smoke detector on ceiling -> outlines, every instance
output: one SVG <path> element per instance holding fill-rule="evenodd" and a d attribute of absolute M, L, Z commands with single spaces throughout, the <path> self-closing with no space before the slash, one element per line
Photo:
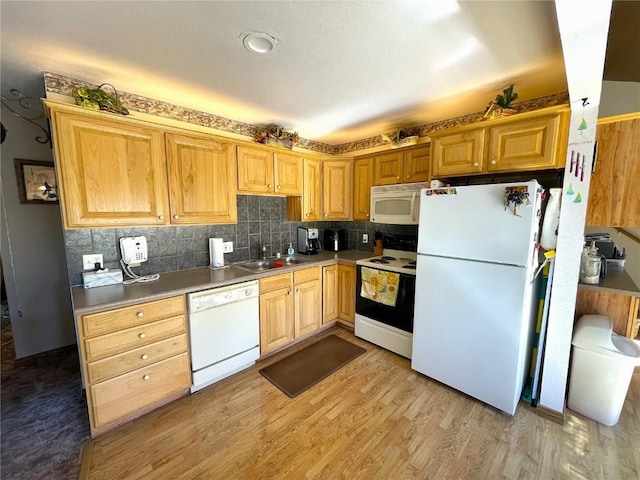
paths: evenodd
<path fill-rule="evenodd" d="M 249 52 L 260 55 L 268 55 L 274 52 L 279 41 L 273 36 L 261 32 L 249 31 L 240 34 L 244 46 Z"/>

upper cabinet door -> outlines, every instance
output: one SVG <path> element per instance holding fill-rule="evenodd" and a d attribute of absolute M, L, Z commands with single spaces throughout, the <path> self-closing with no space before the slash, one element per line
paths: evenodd
<path fill-rule="evenodd" d="M 431 143 L 432 164 L 433 164 L 432 176 L 436 177 L 471 174 L 482 172 L 483 166 L 484 143 L 485 133 L 485 129 L 479 129 L 460 133 L 455 133 L 438 136 L 434 136 Z"/>
<path fill-rule="evenodd" d="M 275 191 L 274 186 L 273 153 L 267 150 L 242 146 L 237 146 L 237 153 L 238 183 L 238 191 L 250 193 L 272 193 Z"/>
<path fill-rule="evenodd" d="M 357 220 L 368 221 L 370 214 L 370 194 L 372 179 L 372 167 L 373 159 L 369 158 L 362 158 L 354 161 L 353 168 L 354 185 L 353 192 L 353 220 Z"/>
<path fill-rule="evenodd" d="M 403 153 L 398 151 L 376 156 L 374 160 L 374 185 L 389 185 L 403 182 Z"/>
<path fill-rule="evenodd" d="M 141 126 L 106 115 L 102 117 L 57 111 L 53 111 L 51 116 L 61 202 L 65 228 L 153 225 L 162 225 L 166 223 L 166 188 L 164 138 L 163 131 L 154 128 Z"/>
<path fill-rule="evenodd" d="M 422 147 L 410 150 L 404 152 L 404 177 L 402 181 L 404 183 L 421 182 L 426 182 L 430 180 L 429 176 L 430 164 L 430 145 L 427 144 Z"/>
<path fill-rule="evenodd" d="M 561 113 L 551 117 L 536 119 L 499 126 L 491 128 L 490 154 L 486 168 L 490 172 L 497 171 L 523 171 L 535 169 L 555 168 L 559 166 L 560 157 L 558 153 L 558 142 L 560 130 Z"/>
<path fill-rule="evenodd" d="M 352 162 L 349 160 L 332 160 L 323 162 L 323 220 L 346 220 L 350 219 L 352 198 Z"/>
<path fill-rule="evenodd" d="M 235 180 L 236 176 L 236 159 L 233 145 L 195 136 L 172 134 L 166 135 L 171 217 L 171 224 L 216 223 L 237 223 L 237 210 Z"/>
<path fill-rule="evenodd" d="M 275 176 L 274 180 L 275 188 L 275 193 L 291 195 L 301 195 L 302 191 L 303 175 L 302 158 L 294 155 L 277 152 L 273 154 L 274 158 L 274 170 Z"/>
<path fill-rule="evenodd" d="M 303 177 L 302 216 L 299 220 L 304 221 L 316 221 L 321 219 L 321 211 L 322 199 L 321 195 L 322 187 L 321 162 L 318 160 L 305 158 L 303 165 Z"/>
<path fill-rule="evenodd" d="M 597 153 L 595 170 L 591 177 L 590 183 L 586 222 L 588 226 L 626 227 L 635 228 L 640 228 L 640 189 L 638 185 L 640 178 L 640 113 L 600 120 L 596 132 L 597 144 Z"/>

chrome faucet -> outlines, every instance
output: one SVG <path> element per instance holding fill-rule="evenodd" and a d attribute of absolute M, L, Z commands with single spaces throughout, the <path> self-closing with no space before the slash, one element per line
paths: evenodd
<path fill-rule="evenodd" d="M 266 244 L 262 246 L 262 259 L 265 260 L 267 259 L 267 247 L 270 246 Z"/>

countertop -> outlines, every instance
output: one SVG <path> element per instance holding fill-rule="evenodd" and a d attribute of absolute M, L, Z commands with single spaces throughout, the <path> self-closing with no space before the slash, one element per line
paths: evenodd
<path fill-rule="evenodd" d="M 601 278 L 598 284 L 589 284 L 579 283 L 578 288 L 583 290 L 600 291 L 611 293 L 633 296 L 640 297 L 640 288 L 637 286 L 623 267 L 616 267 L 609 265 L 607 267 L 607 273 L 605 278 Z"/>
<path fill-rule="evenodd" d="M 77 315 L 139 302 L 159 299 L 243 282 L 291 271 L 317 266 L 325 265 L 337 262 L 354 264 L 357 260 L 374 256 L 372 252 L 348 250 L 336 252 L 321 251 L 317 255 L 303 256 L 311 261 L 292 266 L 278 268 L 264 272 L 256 273 L 231 265 L 225 269 L 216 270 L 206 267 L 171 272 L 160 274 L 160 279 L 154 282 L 112 285 L 86 289 L 82 287 L 75 287 L 71 289 L 74 312 Z"/>

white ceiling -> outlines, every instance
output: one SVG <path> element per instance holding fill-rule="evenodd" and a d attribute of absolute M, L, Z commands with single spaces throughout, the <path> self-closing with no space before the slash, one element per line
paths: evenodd
<path fill-rule="evenodd" d="M 297 130 L 302 137 L 335 145 L 481 110 L 504 88 L 513 82 L 522 101 L 564 91 L 567 87 L 554 3 L 549 1 L 495 1 L 416 0 L 388 1 L 290 1 L 108 2 L 0 1 L 2 53 L 2 94 L 13 88 L 25 90 L 41 84 L 43 70 L 99 84 L 109 82 L 121 90 L 257 125 L 274 123 Z M 250 30 L 265 32 L 279 39 L 278 50 L 269 56 L 258 56 L 243 49 L 240 33 Z"/>

